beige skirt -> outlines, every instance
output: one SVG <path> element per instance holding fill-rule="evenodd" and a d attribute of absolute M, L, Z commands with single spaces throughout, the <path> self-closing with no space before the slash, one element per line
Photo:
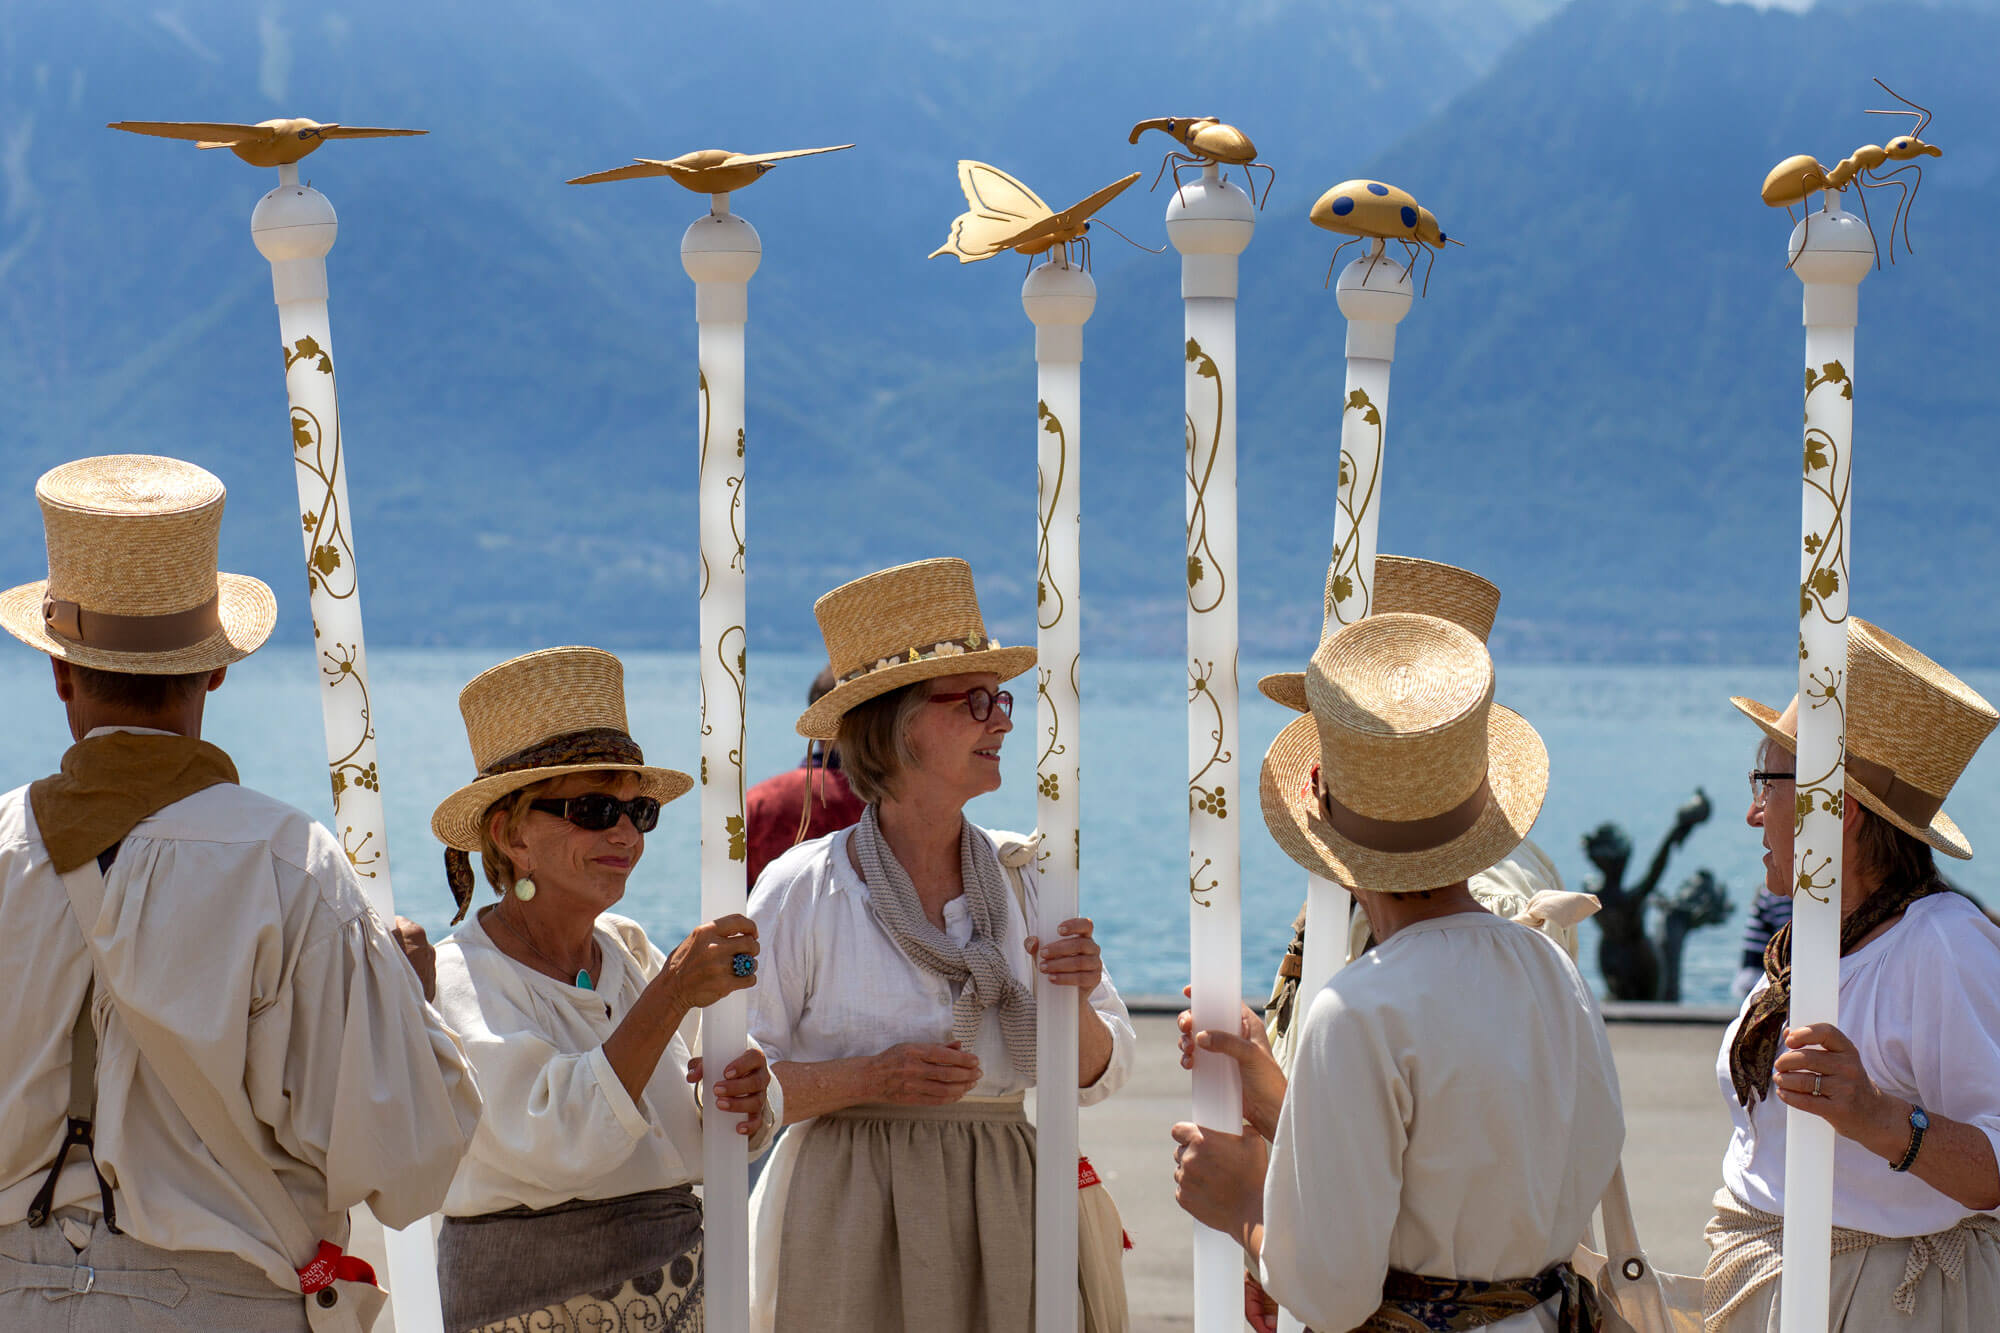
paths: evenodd
<path fill-rule="evenodd" d="M 1889 1328 L 1899 1333 L 1990 1333 L 2000 1325 L 2000 1225 L 1985 1215 L 1972 1215 L 1954 1227 L 1930 1236 L 1891 1238 L 1834 1228 L 1829 1333 L 1872 1333 Z M 1714 1198 L 1716 1214 L 1706 1229 L 1712 1252 L 1706 1270 L 1706 1333 L 1779 1333 L 1782 1218 L 1749 1208 L 1721 1189 Z"/>
<path fill-rule="evenodd" d="M 951 1330 L 955 1333 L 1033 1333 L 1035 1140 L 1018 1098 L 964 1101 L 940 1108 L 867 1105 L 823 1116 L 789 1131 L 760 1183 L 753 1209 L 753 1326 L 769 1330 L 813 1329 L 817 1333 L 891 1333 L 895 1330 Z M 1082 1326 L 1095 1333 L 1088 1308 Z"/>

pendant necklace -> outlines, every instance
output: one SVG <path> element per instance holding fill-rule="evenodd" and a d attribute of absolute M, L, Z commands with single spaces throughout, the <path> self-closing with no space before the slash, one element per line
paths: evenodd
<path fill-rule="evenodd" d="M 558 974 L 566 970 L 540 949 L 496 907 L 495 914 L 511 935 L 531 952 L 543 963 Z M 582 990 L 594 990 L 594 982 L 588 969 L 581 968 L 576 971 L 573 985 Z"/>

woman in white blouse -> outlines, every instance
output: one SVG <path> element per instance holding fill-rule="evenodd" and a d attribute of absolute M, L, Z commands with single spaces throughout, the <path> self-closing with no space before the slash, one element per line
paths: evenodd
<path fill-rule="evenodd" d="M 961 813 L 966 801 L 1000 787 L 999 749 L 1012 728 L 1006 680 L 1033 665 L 1033 649 L 999 647 L 986 637 L 965 562 L 936 559 L 873 574 L 828 593 L 815 607 L 839 684 L 799 719 L 802 735 L 839 742 L 850 786 L 869 804 L 860 825 L 793 848 L 764 870 L 749 906 L 764 945 L 764 978 L 751 997 L 751 1034 L 773 1061 L 787 1122 L 803 1122 L 783 1139 L 752 1200 L 752 1320 L 759 1328 L 844 1333 L 921 1328 L 1024 1333 L 1032 1327 L 1034 1142 L 1021 1102 L 1035 1075 L 1035 972 L 1088 993 L 1079 1008 L 1079 1084 L 1084 1105 L 1106 1098 L 1129 1076 L 1134 1035 L 1124 1007 L 1104 972 L 1089 919 L 1064 921 L 1059 940 L 1040 941 L 1027 934 L 1033 909 L 1032 842 L 974 827 Z"/>
<path fill-rule="evenodd" d="M 626 726 L 620 662 L 597 648 L 557 648 L 505 662 L 472 681 L 459 696 L 480 777 L 441 804 L 433 818 L 462 920 L 474 894 L 467 851 L 476 850 L 498 898 L 437 947 L 437 1008 L 462 1038 L 488 1105 L 447 1197 L 439 1266 L 447 1329 L 506 1333 L 575 1328 L 637 1328 L 692 1333 L 702 1322 L 701 1209 L 692 1192 L 701 1164 L 701 1111 L 693 1089 L 703 1062 L 690 1054 L 696 1010 L 753 983 L 758 949 L 754 924 L 739 915 L 705 923 L 666 957 L 635 922 L 613 914 L 663 804 L 689 790 L 687 775 L 646 765 Z M 761 1052 L 737 1053 L 718 1088 L 718 1104 L 759 1147 L 776 1127 L 764 1095 L 769 1076 Z"/>
<path fill-rule="evenodd" d="M 1765 976 L 1724 1038 L 1717 1075 L 1735 1125 L 1708 1233 L 1712 1253 L 1705 1273 L 1708 1328 L 1728 1333 L 1778 1330 L 1787 1107 L 1820 1116 L 1835 1129 L 1831 1333 L 1897 1328 L 1912 1333 L 1991 1333 L 2000 1314 L 2000 985 L 2000 930 L 1938 877 L 1933 852 L 1969 860 L 1971 847 L 1941 805 L 1997 717 L 1985 701 L 1929 658 L 1857 617 L 1849 621 L 1839 1023 L 1788 1030 L 1791 926 L 1779 930 L 1765 954 Z M 1794 893 L 1797 699 L 1781 713 L 1740 697 L 1731 701 L 1764 730 L 1746 822 L 1762 830 L 1768 888 L 1781 895 Z"/>

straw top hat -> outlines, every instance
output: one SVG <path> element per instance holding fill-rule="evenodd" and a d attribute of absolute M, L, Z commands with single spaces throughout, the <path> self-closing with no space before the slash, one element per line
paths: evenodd
<path fill-rule="evenodd" d="M 592 647 L 557 647 L 511 659 L 480 674 L 458 696 L 478 776 L 441 802 L 432 817 L 433 832 L 447 847 L 447 870 L 462 918 L 471 898 L 472 884 L 467 852 L 479 850 L 485 813 L 496 801 L 528 785 L 567 774 L 594 770 L 638 773 L 643 794 L 668 803 L 689 791 L 693 780 L 683 772 L 645 765 L 641 749 L 628 732 L 621 661 L 612 654 Z"/>
<path fill-rule="evenodd" d="M 1483 641 L 1489 636 L 1502 594 L 1494 584 L 1471 571 L 1439 562 L 1412 557 L 1377 555 L 1371 613 L 1414 613 L 1439 617 L 1461 625 Z M 1308 710 L 1303 671 L 1269 674 L 1258 681 L 1258 689 L 1273 701 L 1302 714 Z"/>
<path fill-rule="evenodd" d="M 1953 786 L 2000 716 L 1986 700 L 1920 651 L 1857 616 L 1848 620 L 1845 789 L 1868 809 L 1950 857 L 1972 859 L 1971 845 L 1942 807 Z M 1781 713 L 1748 698 L 1732 697 L 1731 702 L 1787 751 L 1796 754 L 1796 704 Z"/>
<path fill-rule="evenodd" d="M 256 578 L 217 572 L 217 551 L 226 490 L 218 478 L 199 466 L 172 458 L 117 454 L 69 462 L 43 474 L 35 487 L 45 527 L 49 577 L 0 593 L 0 625 L 40 652 L 86 667 L 130 674 L 190 674 L 213 670 L 244 658 L 264 643 L 276 622 L 276 601 L 270 589 Z"/>
<path fill-rule="evenodd" d="M 798 719 L 797 732 L 812 740 L 836 740 L 841 717 L 856 705 L 918 680 L 963 673 L 993 672 L 1005 680 L 1028 670 L 1037 659 L 1034 647 L 1003 647 L 986 635 L 969 566 L 963 559 L 944 558 L 914 562 L 877 572 L 837 587 L 814 604 L 836 685 L 808 708 Z"/>
<path fill-rule="evenodd" d="M 1367 616 L 1321 643 L 1304 678 L 1311 711 L 1282 730 L 1264 759 L 1260 793 L 1267 828 L 1288 855 L 1314 873 L 1343 884 L 1383 892 L 1421 891 L 1457 883 L 1501 860 L 1522 842 L 1539 811 L 1548 786 L 1548 754 L 1539 736 L 1522 717 L 1493 703 L 1494 671 L 1486 648 L 1472 632 L 1443 619 L 1403 612 Z"/>

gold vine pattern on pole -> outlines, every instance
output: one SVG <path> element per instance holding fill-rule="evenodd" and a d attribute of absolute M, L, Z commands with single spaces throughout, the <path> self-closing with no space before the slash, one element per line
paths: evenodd
<path fill-rule="evenodd" d="M 1804 551 L 1814 560 L 1800 586 L 1800 614 L 1803 621 L 1816 611 L 1828 624 L 1839 625 L 1847 619 L 1844 612 L 1838 617 L 1828 614 L 1824 602 L 1843 586 L 1847 572 L 1845 525 L 1851 477 L 1836 495 L 1829 482 L 1837 472 L 1839 445 L 1826 430 L 1808 425 L 1804 433 L 1803 472 L 1805 487 L 1820 493 L 1833 508 L 1833 517 L 1825 532 L 1808 533 L 1803 539 Z M 1841 362 L 1834 359 L 1816 372 L 1808 366 L 1804 374 L 1807 399 L 1819 388 L 1838 384 L 1842 398 L 1853 400 L 1852 380 Z M 1807 656 L 1802 633 L 1800 641 L 1800 660 Z M 1828 473 L 1828 482 L 1814 478 L 1818 472 Z"/>
<path fill-rule="evenodd" d="M 735 546 L 731 561 L 731 569 L 747 573 L 745 540 L 740 521 L 744 503 L 745 473 L 739 470 L 738 474 L 727 477 L 725 482 L 731 493 L 729 513 L 731 533 Z M 740 469 L 745 456 L 745 429 L 740 427 L 737 432 L 736 455 Z"/>
<path fill-rule="evenodd" d="M 1200 438 L 1192 414 L 1185 414 L 1186 475 L 1194 496 L 1187 522 L 1187 577 L 1190 608 L 1198 614 L 1210 613 L 1224 601 L 1228 579 L 1209 543 L 1206 492 L 1217 461 L 1224 410 L 1224 392 L 1217 365 L 1194 338 L 1187 339 L 1185 353 L 1187 362 L 1195 366 L 1197 375 L 1216 383 L 1215 421 L 1209 434 L 1205 458 L 1200 456 Z M 1213 597 L 1205 600 L 1197 590 L 1213 576 L 1214 587 Z"/>
<path fill-rule="evenodd" d="M 311 537 L 311 552 L 307 559 L 309 594 L 323 591 L 335 599 L 347 599 L 355 594 L 353 553 L 339 509 L 337 491 L 341 454 L 337 383 L 334 388 L 335 416 L 333 437 L 330 444 L 318 415 L 295 404 L 289 409 L 296 466 L 316 477 L 324 490 L 317 511 L 300 515 L 304 529 Z M 307 368 L 332 377 L 333 361 L 313 337 L 301 337 L 292 347 L 281 347 L 288 380 L 294 367 L 303 361 L 313 363 Z M 340 587 L 333 583 L 336 573 L 342 571 Z"/>
<path fill-rule="evenodd" d="M 327 679 L 327 688 L 335 690 L 350 683 L 361 692 L 361 702 L 358 712 L 362 725 L 362 733 L 349 752 L 329 762 L 330 777 L 335 815 L 339 813 L 344 793 L 349 785 L 376 792 L 380 791 L 377 762 L 359 763 L 356 758 L 375 740 L 371 703 L 366 682 L 355 666 L 358 654 L 358 645 L 335 643 L 332 651 L 322 651 L 322 673 Z"/>
<path fill-rule="evenodd" d="M 372 878 L 377 877 L 377 872 L 367 868 L 381 859 L 380 851 L 369 851 L 367 845 L 374 837 L 373 831 L 365 832 L 355 841 L 355 828 L 350 825 L 344 827 L 341 837 L 342 850 L 359 877 Z"/>
<path fill-rule="evenodd" d="M 1212 858 L 1204 858 L 1200 864 L 1192 867 L 1190 875 L 1190 897 L 1198 905 L 1204 907 L 1212 907 L 1212 900 L 1202 895 L 1213 892 L 1219 886 L 1219 878 L 1211 876 L 1205 885 L 1200 882 L 1201 876 L 1208 872 L 1213 863 Z M 1189 860 L 1193 861 L 1192 851 Z"/>
<path fill-rule="evenodd" d="M 710 426 L 710 391 L 705 371 L 698 371 L 699 379 L 698 385 L 700 429 L 698 465 L 698 479 L 705 476 L 707 460 Z M 698 549 L 701 571 L 698 600 L 705 598 L 710 584 L 710 567 L 705 549 Z M 706 708 L 704 699 L 703 714 L 705 718 Z M 709 734 L 705 726 L 702 734 Z M 702 782 L 706 782 L 705 771 Z"/>
<path fill-rule="evenodd" d="M 745 783 L 744 757 L 746 729 L 745 684 L 747 673 L 747 654 L 743 625 L 731 625 L 718 638 L 716 655 L 738 696 L 736 715 L 738 726 L 735 743 L 726 756 L 735 770 L 737 814 L 726 816 L 725 827 L 731 861 L 747 861 L 747 832 L 743 810 Z M 736 645 L 733 661 L 729 647 L 733 635 Z"/>
<path fill-rule="evenodd" d="M 1213 746 L 1210 756 L 1189 781 L 1189 813 L 1201 812 L 1222 819 L 1228 818 L 1228 805 L 1225 786 L 1205 787 L 1201 781 L 1215 766 L 1232 762 L 1234 753 L 1225 749 L 1226 735 L 1221 705 L 1211 689 L 1216 664 L 1212 661 L 1204 663 L 1197 660 L 1190 665 L 1188 702 L 1192 704 L 1198 699 L 1205 700 L 1215 713 L 1215 723 L 1210 733 Z"/>
<path fill-rule="evenodd" d="M 1341 613 L 1341 606 L 1352 598 L 1359 583 L 1360 609 L 1355 621 L 1366 615 L 1372 603 L 1372 591 L 1360 567 L 1362 525 L 1375 500 L 1382 460 L 1383 428 L 1381 413 L 1363 388 L 1350 391 L 1343 412 L 1361 411 L 1363 421 L 1375 429 L 1374 465 L 1366 480 L 1366 488 L 1357 504 L 1353 496 L 1359 481 L 1357 460 L 1344 447 L 1341 452 L 1337 488 L 1339 508 L 1347 517 L 1346 539 L 1333 550 L 1324 594 L 1324 616 L 1343 625 L 1353 621 Z"/>
<path fill-rule="evenodd" d="M 1067 455 L 1066 431 L 1059 419 L 1048 407 L 1044 399 L 1037 404 L 1037 415 L 1045 432 L 1056 436 L 1059 445 L 1057 471 L 1052 488 L 1039 465 L 1037 470 L 1039 515 L 1037 612 L 1039 628 L 1048 629 L 1062 621 L 1066 608 L 1066 597 L 1052 576 L 1050 565 L 1050 530 L 1066 477 Z M 1054 600 L 1054 611 L 1045 610 L 1052 596 Z"/>
<path fill-rule="evenodd" d="M 1037 699 L 1048 701 L 1050 722 L 1046 732 L 1046 743 L 1037 760 L 1038 771 L 1052 756 L 1066 753 L 1067 747 L 1060 743 L 1060 711 L 1049 692 L 1048 687 L 1053 675 L 1052 670 L 1040 667 L 1037 671 Z M 1054 773 L 1038 773 L 1038 795 L 1058 802 L 1061 798 L 1059 775 Z"/>

